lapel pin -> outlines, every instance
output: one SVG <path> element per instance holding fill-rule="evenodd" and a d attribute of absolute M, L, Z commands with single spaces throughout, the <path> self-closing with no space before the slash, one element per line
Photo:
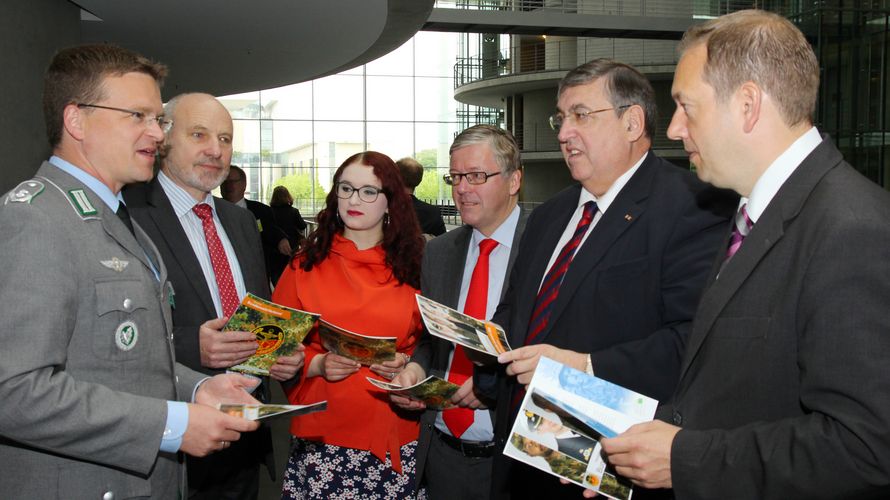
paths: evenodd
<path fill-rule="evenodd" d="M 629 214 L 626 214 L 624 217 L 624 218 L 626 221 L 630 221 L 633 220 L 633 216 Z"/>

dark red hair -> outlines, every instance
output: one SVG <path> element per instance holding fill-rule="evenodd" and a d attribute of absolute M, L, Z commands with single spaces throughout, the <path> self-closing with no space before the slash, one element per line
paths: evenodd
<path fill-rule="evenodd" d="M 384 236 L 382 246 L 385 252 L 385 261 L 399 283 L 406 283 L 415 288 L 420 287 L 420 266 L 424 243 L 411 198 L 407 193 L 397 167 L 393 160 L 382 153 L 371 151 L 366 151 L 347 158 L 334 173 L 333 186 L 326 198 L 325 207 L 317 216 L 317 228 L 309 236 L 301 251 L 295 255 L 292 264 L 298 265 L 307 272 L 326 258 L 330 251 L 334 235 L 343 232 L 343 224 L 338 216 L 338 199 L 336 195 L 336 187 L 345 168 L 354 163 L 372 167 L 374 174 L 380 181 L 388 203 L 389 222 L 383 226 Z"/>

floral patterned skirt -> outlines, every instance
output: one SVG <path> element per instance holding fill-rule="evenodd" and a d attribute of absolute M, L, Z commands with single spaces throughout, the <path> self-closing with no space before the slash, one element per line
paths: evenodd
<path fill-rule="evenodd" d="M 294 438 L 291 454 L 283 479 L 282 500 L 325 499 L 392 499 L 423 500 L 427 498 L 424 488 L 415 492 L 416 450 L 417 442 L 413 441 L 401 447 L 400 454 L 403 473 L 399 474 L 392 469 L 389 455 L 384 463 L 368 451 L 354 449 Z"/>

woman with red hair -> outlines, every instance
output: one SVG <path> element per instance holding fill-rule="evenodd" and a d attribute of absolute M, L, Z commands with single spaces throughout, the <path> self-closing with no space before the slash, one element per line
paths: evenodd
<path fill-rule="evenodd" d="M 318 226 L 280 278 L 273 295 L 274 302 L 323 315 L 322 319 L 348 330 L 370 336 L 397 337 L 396 360 L 368 367 L 323 349 L 316 330 L 310 333 L 301 381 L 287 391 L 291 404 L 306 404 L 327 400 L 328 410 L 292 419 L 291 431 L 295 439 L 284 480 L 282 498 L 415 498 L 415 457 L 419 425 L 414 415 L 400 413 L 365 378 L 376 375 L 390 380 L 405 365 L 421 333 L 421 321 L 414 297 L 419 288 L 420 262 L 424 244 L 413 208 L 394 162 L 384 154 L 368 151 L 349 157 L 336 171 L 326 205 L 317 218 Z"/>

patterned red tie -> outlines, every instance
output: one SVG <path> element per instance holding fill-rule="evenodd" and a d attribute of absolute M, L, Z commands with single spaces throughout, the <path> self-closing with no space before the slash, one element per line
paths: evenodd
<path fill-rule="evenodd" d="M 237 308 L 239 304 L 238 296 L 225 250 L 218 235 L 212 215 L 212 209 L 206 202 L 194 206 L 192 210 L 201 219 L 206 242 L 218 288 L 224 316 L 230 316 Z"/>
<path fill-rule="evenodd" d="M 558 295 L 559 289 L 574 255 L 589 227 L 597 210 L 597 204 L 593 201 L 589 201 L 584 204 L 582 216 L 571 239 L 564 245 L 553 264 L 546 274 L 538 294 L 529 325 L 525 345 L 532 345 L 538 336 L 547 326 L 553 305 Z"/>
<path fill-rule="evenodd" d="M 489 266 L 489 258 L 491 253 L 499 243 L 492 239 L 484 239 L 479 244 L 480 253 L 472 274 L 465 302 L 464 313 L 484 321 L 487 311 Z M 454 408 L 442 413 L 442 417 L 447 427 L 453 436 L 459 438 L 472 424 L 474 420 L 474 410 L 467 408 Z M 466 355 L 462 346 L 456 344 L 447 380 L 461 386 L 472 374 L 473 367 Z"/>
<path fill-rule="evenodd" d="M 746 204 L 743 204 L 740 209 L 735 218 L 735 222 L 732 233 L 729 247 L 727 249 L 726 256 L 726 260 L 729 260 L 739 249 L 743 241 L 753 227 L 753 223 L 747 213 L 746 208 Z"/>

